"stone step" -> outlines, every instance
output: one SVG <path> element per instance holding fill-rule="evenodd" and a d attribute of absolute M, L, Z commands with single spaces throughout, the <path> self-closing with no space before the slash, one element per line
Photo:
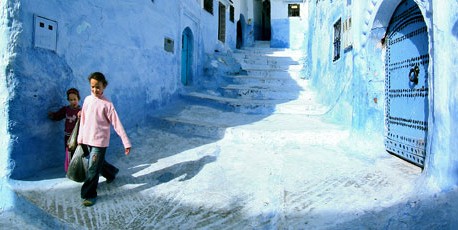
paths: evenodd
<path fill-rule="evenodd" d="M 181 94 L 181 97 L 194 103 L 202 105 L 207 105 L 227 111 L 243 113 L 256 114 L 269 114 L 274 112 L 275 105 L 275 101 L 279 103 L 285 102 L 287 100 L 271 100 L 249 99 L 244 98 L 240 99 L 220 96 L 221 95 L 213 95 L 205 93 L 197 92 L 191 92 L 189 93 Z"/>
<path fill-rule="evenodd" d="M 270 72 L 274 71 L 278 72 L 283 71 L 300 71 L 303 69 L 303 65 L 297 64 L 292 65 L 288 64 L 253 64 L 241 63 L 241 68 L 244 70 L 249 71 L 247 72 L 253 71 L 262 72 L 260 71 L 266 72 Z"/>
<path fill-rule="evenodd" d="M 295 60 L 287 59 L 283 60 L 279 60 L 278 58 L 267 59 L 253 58 L 248 58 L 246 59 L 239 59 L 239 64 L 240 62 L 242 67 L 250 65 L 256 65 L 254 66 L 262 65 L 276 67 L 280 69 L 286 69 L 286 67 L 293 65 L 300 65 L 300 62 Z"/>
<path fill-rule="evenodd" d="M 295 82 L 303 81 L 305 79 L 301 79 L 301 72 L 283 71 L 267 71 L 249 70 L 246 74 L 232 75 L 221 76 L 226 82 L 234 84 L 263 85 L 281 85 L 285 86 L 288 85 L 295 84 Z"/>
<path fill-rule="evenodd" d="M 293 64 L 302 61 L 304 58 L 304 54 L 300 52 L 280 52 L 276 51 L 278 52 L 246 52 L 232 53 L 233 58 L 238 61 L 242 63 L 245 62 L 252 60 L 261 61 L 267 61 L 264 63 L 268 63 L 273 62 L 278 63 Z"/>
<path fill-rule="evenodd" d="M 313 129 L 318 121 L 309 110 L 308 117 L 303 114 L 282 113 L 279 111 L 272 114 L 248 114 L 221 110 L 213 107 L 188 103 L 186 106 L 176 105 L 160 112 L 150 119 L 156 128 L 160 130 L 166 131 L 187 137 L 201 137 L 213 139 L 231 138 L 249 136 L 251 140 L 262 141 L 277 137 L 288 137 L 300 141 L 300 138 L 308 138 L 317 139 L 320 134 Z M 337 130 L 330 125 L 329 132 L 335 133 Z M 285 130 L 285 127 L 294 127 L 294 130 Z M 291 125 L 291 121 L 298 124 Z M 327 136 L 324 134 L 319 138 Z"/>
<path fill-rule="evenodd" d="M 182 102 L 166 107 L 153 116 L 149 118 L 155 124 L 155 128 L 162 130 L 166 130 L 170 132 L 184 136 L 202 137 L 214 139 L 220 139 L 224 137 L 226 128 L 250 123 L 264 118 L 264 115 L 251 115 L 240 113 L 236 113 L 205 105 L 191 104 L 188 102 Z"/>
<path fill-rule="evenodd" d="M 295 57 L 303 54 L 303 51 L 284 48 L 262 48 L 250 47 L 246 47 L 242 49 L 233 50 L 233 54 L 238 55 L 244 55 L 242 54 L 249 55 L 259 55 L 266 56 L 291 57 Z"/>
<path fill-rule="evenodd" d="M 219 92 L 220 90 L 222 96 L 226 97 L 239 98 L 264 99 L 284 99 L 291 100 L 301 98 L 310 97 L 310 95 L 314 93 L 310 92 L 306 92 L 303 88 L 296 84 L 290 83 L 286 85 L 251 85 L 247 84 L 241 85 L 229 85 L 220 87 Z"/>
<path fill-rule="evenodd" d="M 279 69 L 273 68 L 269 69 L 263 68 L 257 68 L 257 66 L 249 66 L 252 68 L 244 68 L 244 71 L 246 71 L 246 75 L 253 76 L 270 77 L 274 77 L 293 78 L 300 78 L 300 74 L 302 69 L 302 67 L 292 67 L 291 70 L 288 66 L 288 69 Z"/>
<path fill-rule="evenodd" d="M 325 112 L 327 108 L 317 104 L 311 99 L 297 99 L 293 100 L 281 99 L 263 99 L 233 98 L 197 92 L 189 92 L 191 93 L 181 94 L 182 97 L 195 103 L 213 106 L 227 111 L 251 114 L 262 114 L 287 113 L 309 115 L 316 115 Z"/>

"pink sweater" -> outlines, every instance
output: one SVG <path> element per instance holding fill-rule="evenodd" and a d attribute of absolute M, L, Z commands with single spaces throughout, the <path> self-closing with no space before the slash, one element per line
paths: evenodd
<path fill-rule="evenodd" d="M 85 98 L 81 112 L 80 125 L 77 143 L 80 143 L 96 147 L 108 147 L 110 139 L 110 124 L 113 125 L 115 131 L 120 137 L 125 148 L 130 148 L 131 144 L 124 129 L 115 109 L 111 101 L 102 96 L 102 98 L 98 98 L 91 94 Z"/>

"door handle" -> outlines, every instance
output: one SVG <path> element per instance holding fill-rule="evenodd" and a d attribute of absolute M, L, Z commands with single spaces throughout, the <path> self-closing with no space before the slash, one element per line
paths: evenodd
<path fill-rule="evenodd" d="M 418 75 L 420 70 L 419 69 L 418 65 L 415 65 L 415 66 L 411 68 L 409 74 L 409 78 L 410 82 L 413 82 L 414 84 L 418 84 Z"/>

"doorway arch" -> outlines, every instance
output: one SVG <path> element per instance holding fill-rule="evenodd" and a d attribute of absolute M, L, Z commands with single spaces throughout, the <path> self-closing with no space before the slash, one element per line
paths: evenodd
<path fill-rule="evenodd" d="M 429 108 L 429 104 L 428 100 L 429 92 L 428 80 L 429 76 L 429 53 L 428 30 L 420 9 L 414 0 L 403 0 L 397 6 L 392 16 L 388 26 L 385 38 L 386 49 L 385 64 L 385 146 L 387 151 L 421 167 L 425 166 L 424 165 L 426 154 Z"/>
<path fill-rule="evenodd" d="M 262 31 L 260 40 L 265 40 L 270 41 L 271 39 L 271 7 L 270 0 L 265 0 L 267 1 L 263 1 L 262 6 L 262 19 L 261 26 L 262 24 L 261 31 Z"/>
<path fill-rule="evenodd" d="M 183 85 L 189 85 L 192 79 L 192 74 L 193 52 L 193 47 L 194 39 L 193 34 L 190 28 L 188 27 L 187 27 L 183 30 L 182 37 L 181 61 L 181 81 Z"/>
<path fill-rule="evenodd" d="M 243 45 L 243 32 L 241 19 L 240 18 L 237 22 L 236 35 L 236 47 L 237 49 L 241 49 Z"/>
<path fill-rule="evenodd" d="M 255 27 L 254 35 L 254 39 L 257 40 L 270 41 L 271 37 L 271 5 L 270 0 L 254 0 L 253 5 L 254 3 L 254 29 Z"/>

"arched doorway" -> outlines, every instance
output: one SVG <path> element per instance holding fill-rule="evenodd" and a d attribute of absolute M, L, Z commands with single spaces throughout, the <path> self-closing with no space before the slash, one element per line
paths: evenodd
<path fill-rule="evenodd" d="M 187 28 L 185 28 L 182 34 L 182 40 L 181 61 L 181 81 L 183 85 L 187 85 L 189 84 L 191 80 L 193 57 L 193 35 L 191 30 L 188 26 Z"/>
<path fill-rule="evenodd" d="M 271 7 L 270 0 L 254 0 L 253 4 L 254 10 L 254 39 L 256 40 L 260 40 L 269 41 L 271 38 L 271 18 L 270 9 Z"/>
<path fill-rule="evenodd" d="M 423 168 L 426 154 L 426 147 L 429 109 L 428 98 L 429 91 L 428 82 L 428 71 L 429 59 L 428 38 L 427 27 L 418 5 L 412 0 L 403 0 L 399 4 L 392 16 L 388 27 L 385 40 L 386 46 L 385 71 L 385 129 L 385 146 L 388 151 Z"/>
<path fill-rule="evenodd" d="M 261 29 L 262 31 L 260 40 L 271 40 L 271 16 L 270 11 L 271 7 L 270 0 L 265 0 L 264 2 L 263 0 L 262 15 L 262 27 Z"/>
<path fill-rule="evenodd" d="M 237 31 L 236 37 L 237 35 L 236 44 L 236 48 L 239 49 L 243 46 L 243 32 L 241 19 L 240 18 L 237 22 L 237 26 L 236 33 Z"/>

